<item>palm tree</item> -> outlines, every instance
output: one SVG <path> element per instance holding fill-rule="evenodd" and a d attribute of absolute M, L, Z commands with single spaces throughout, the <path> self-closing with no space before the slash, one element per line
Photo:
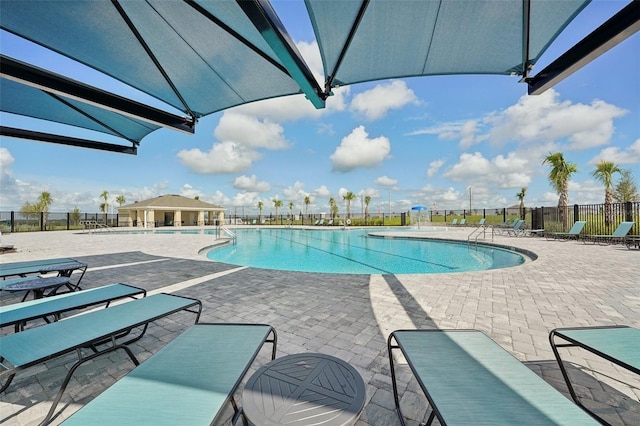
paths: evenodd
<path fill-rule="evenodd" d="M 310 196 L 308 195 L 306 195 L 304 199 L 305 209 L 305 215 L 308 219 L 308 213 L 309 205 L 311 201 Z"/>
<path fill-rule="evenodd" d="M 291 200 L 288 205 L 290 212 L 290 218 L 292 224 L 293 222 L 293 214 L 292 209 L 293 211 L 294 204 Z"/>
<path fill-rule="evenodd" d="M 43 229 L 46 230 L 46 226 L 48 218 L 48 214 L 49 206 L 54 202 L 49 192 L 44 191 L 39 195 L 37 205 L 39 209 L 43 214 L 42 219 L 43 217 Z"/>
<path fill-rule="evenodd" d="M 613 220 L 613 213 L 612 209 L 613 199 L 613 173 L 622 173 L 622 171 L 616 164 L 611 161 L 602 160 L 596 164 L 596 169 L 591 174 L 595 179 L 602 183 L 605 187 L 605 197 L 604 202 L 605 206 L 605 224 L 608 228 Z"/>
<path fill-rule="evenodd" d="M 275 209 L 275 213 L 276 221 L 277 222 L 278 215 L 278 211 L 279 207 L 283 206 L 283 201 L 276 198 L 277 199 L 273 199 Z"/>
<path fill-rule="evenodd" d="M 347 204 L 347 219 L 349 219 L 351 214 L 351 200 L 355 199 L 356 197 L 356 195 L 352 192 L 348 191 L 343 197 Z"/>
<path fill-rule="evenodd" d="M 371 201 L 371 197 L 370 195 L 366 195 L 364 198 L 365 208 L 365 225 L 367 221 L 367 220 L 369 216 L 369 205 Z"/>
<path fill-rule="evenodd" d="M 568 186 L 571 175 L 577 171 L 577 166 L 575 163 L 567 162 L 562 153 L 559 152 L 555 153 L 551 153 L 543 159 L 542 164 L 551 166 L 551 170 L 549 173 L 548 178 L 551 184 L 558 194 L 559 198 L 558 202 L 559 216 L 560 221 L 566 230 L 568 226 L 568 205 L 569 201 L 568 192 Z"/>
<path fill-rule="evenodd" d="M 527 187 L 522 187 L 520 192 L 515 195 L 519 199 L 520 203 L 520 211 L 521 219 L 525 219 L 525 210 L 524 199 L 526 195 L 527 189 Z"/>
<path fill-rule="evenodd" d="M 108 191 L 104 190 L 101 195 L 101 198 L 105 201 L 100 206 L 104 214 L 104 224 L 107 225 L 108 204 Z"/>
<path fill-rule="evenodd" d="M 126 201 L 125 197 L 124 195 L 120 195 L 116 197 L 116 201 L 119 205 L 120 208 Z"/>
<path fill-rule="evenodd" d="M 334 198 L 332 196 L 329 200 L 330 210 L 330 212 L 332 220 L 333 220 L 335 215 L 337 212 L 337 206 Z"/>
<path fill-rule="evenodd" d="M 259 201 L 257 205 L 257 206 L 259 210 L 259 223 L 262 223 L 262 212 L 264 205 L 265 204 L 261 201 Z"/>

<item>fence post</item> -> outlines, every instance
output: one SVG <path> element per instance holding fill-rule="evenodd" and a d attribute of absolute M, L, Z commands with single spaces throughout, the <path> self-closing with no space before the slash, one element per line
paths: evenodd
<path fill-rule="evenodd" d="M 40 214 L 40 231 L 44 231 L 45 230 L 44 217 L 44 212 L 41 211 Z"/>
<path fill-rule="evenodd" d="M 506 214 L 506 208 L 503 208 L 503 223 L 506 223 L 507 219 Z"/>
<path fill-rule="evenodd" d="M 11 216 L 11 220 L 10 229 L 12 233 L 15 232 L 15 218 L 14 211 L 11 211 L 10 218 Z"/>
<path fill-rule="evenodd" d="M 573 219 L 573 223 L 574 223 L 579 220 L 579 206 L 576 204 L 574 204 Z"/>
<path fill-rule="evenodd" d="M 633 222 L 634 221 L 633 216 L 633 211 L 632 202 L 628 201 L 624 203 L 625 215 L 625 221 L 629 222 Z"/>
<path fill-rule="evenodd" d="M 66 224 L 67 222 L 66 230 L 70 230 L 70 214 L 68 211 L 66 214 Z"/>

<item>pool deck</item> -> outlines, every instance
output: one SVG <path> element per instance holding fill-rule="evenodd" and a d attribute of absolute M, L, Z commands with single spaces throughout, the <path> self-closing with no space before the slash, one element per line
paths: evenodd
<path fill-rule="evenodd" d="M 618 246 L 585 245 L 581 242 L 556 242 L 537 237 L 496 236 L 493 242 L 535 252 L 539 258 L 516 267 L 486 271 L 424 275 L 341 275 L 264 270 L 210 262 L 199 251 L 218 242 L 212 235 L 135 235 L 93 234 L 65 231 L 5 234 L 2 242 L 14 245 L 17 251 L 0 255 L 0 263 L 70 256 L 89 264 L 81 287 L 90 288 L 123 281 L 156 292 L 170 292 L 200 299 L 203 303 L 202 322 L 267 322 L 278 330 L 278 356 L 304 352 L 319 352 L 334 355 L 354 365 L 367 383 L 367 403 L 355 425 L 390 426 L 400 425 L 394 410 L 386 338 L 392 330 L 420 328 L 475 328 L 484 332 L 564 394 L 568 394 L 548 341 L 549 330 L 558 327 L 624 324 L 640 328 L 640 251 Z M 581 351 L 572 351 L 568 359 L 576 364 L 570 371 L 586 404 L 614 425 L 640 425 L 640 379 Z M 43 418 L 74 356 L 69 354 L 18 374 L 6 393 L 0 395 L 0 424 L 35 425 Z M 90 362 L 77 371 L 58 408 L 58 415 L 51 424 L 58 424 L 130 370 L 132 365 L 121 352 Z M 153 323 L 145 337 L 130 346 L 142 362 L 192 323 L 193 316 L 178 314 Z M 427 403 L 409 369 L 401 365 L 398 371 L 403 410 L 411 426 L 424 419 Z M 471 228 L 442 228 L 435 232 L 416 230 L 401 235 L 466 240 Z M 18 302 L 21 295 L 0 291 L 0 305 Z M 269 360 L 266 349 L 258 356 L 256 367 Z M 13 332 L 11 327 L 5 327 L 1 333 Z"/>

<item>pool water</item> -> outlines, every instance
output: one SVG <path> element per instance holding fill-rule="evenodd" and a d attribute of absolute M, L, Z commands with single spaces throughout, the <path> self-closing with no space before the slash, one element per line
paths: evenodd
<path fill-rule="evenodd" d="M 215 261 L 250 267 L 294 271 L 354 274 L 396 274 L 464 272 L 508 267 L 522 264 L 525 260 L 523 256 L 512 251 L 481 244 L 468 246 L 466 242 L 452 242 L 437 240 L 422 240 L 403 238 L 381 238 L 367 235 L 368 231 L 355 229 L 338 230 L 268 229 L 267 228 L 234 230 L 237 236 L 237 244 L 229 244 L 213 249 L 207 253 L 207 258 Z"/>

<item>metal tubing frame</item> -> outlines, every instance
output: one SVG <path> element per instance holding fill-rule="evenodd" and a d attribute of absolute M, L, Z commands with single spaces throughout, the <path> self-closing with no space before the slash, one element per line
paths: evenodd
<path fill-rule="evenodd" d="M 640 30 L 640 1 L 634 0 L 599 27 L 534 76 L 523 80 L 528 84 L 528 95 L 534 95 L 541 94 L 618 44 Z"/>
<path fill-rule="evenodd" d="M 575 403 L 579 406 L 596 420 L 604 424 L 609 424 L 605 420 L 589 409 L 583 404 L 576 394 L 560 354 L 557 348 L 578 347 L 602 358 L 630 372 L 640 375 L 640 370 L 622 361 L 612 357 L 605 353 L 585 345 L 578 341 L 562 334 L 562 330 L 584 330 L 601 329 L 630 328 L 627 326 L 596 326 L 594 327 L 578 327 L 553 329 L 549 335 L 549 341 L 553 352 L 566 384 L 571 397 Z M 556 337 L 570 343 L 556 343 Z"/>
<path fill-rule="evenodd" d="M 389 335 L 387 342 L 387 346 L 390 365 L 390 370 L 396 411 L 399 419 L 402 426 L 407 426 L 401 410 L 395 373 L 395 370 L 393 358 L 393 349 L 400 349 L 404 357 L 404 351 L 398 342 L 395 336 L 396 331 L 413 331 L 417 332 L 434 331 L 443 331 L 441 330 L 396 330 Z M 430 426 L 436 416 L 440 424 L 446 426 L 446 423 L 437 409 L 430 395 L 427 391 L 422 381 L 418 376 L 409 363 L 410 367 L 414 376 L 418 382 L 426 397 L 431 408 L 431 412 L 426 423 L 420 424 Z M 395 344 L 392 343 L 392 338 L 397 343 Z M 463 331 L 470 331 L 468 330 L 460 330 Z"/>

